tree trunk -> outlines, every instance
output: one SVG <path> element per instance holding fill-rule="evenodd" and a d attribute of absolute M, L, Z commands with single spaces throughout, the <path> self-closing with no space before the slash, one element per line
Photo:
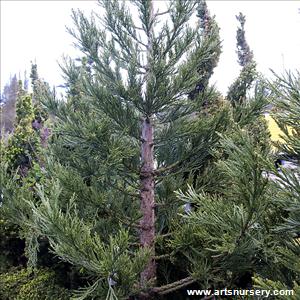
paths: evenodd
<path fill-rule="evenodd" d="M 142 137 L 141 156 L 141 171 L 140 175 L 141 185 L 140 198 L 141 196 L 141 206 L 142 218 L 140 222 L 141 227 L 140 234 L 140 240 L 142 247 L 149 248 L 151 252 L 151 257 L 147 265 L 141 275 L 141 287 L 145 286 L 146 282 L 150 280 L 154 283 L 156 279 L 156 264 L 154 259 L 155 253 L 154 243 L 155 235 L 155 213 L 154 209 L 155 205 L 154 194 L 155 183 L 154 176 L 154 162 L 153 139 L 153 133 L 154 129 L 152 124 L 150 118 L 145 118 L 143 121 L 141 139 Z"/>
<path fill-rule="evenodd" d="M 154 146 L 153 142 L 154 136 L 154 129 L 151 118 L 151 112 L 150 115 L 146 115 L 142 121 L 141 134 L 141 139 L 142 143 L 141 148 L 141 162 L 140 179 L 141 185 L 140 190 L 142 218 L 140 222 L 141 229 L 140 230 L 140 242 L 142 247 L 150 249 L 151 254 L 150 258 L 145 268 L 141 273 L 140 284 L 142 288 L 146 287 L 147 282 L 151 282 L 151 285 L 154 285 L 156 280 L 156 275 L 155 248 L 154 242 L 155 236 L 155 206 L 154 191 L 155 187 L 154 170 Z M 147 95 L 147 86 L 151 73 L 152 47 L 152 40 L 154 36 L 153 29 L 153 1 L 150 0 L 149 5 L 149 26 L 147 34 L 148 39 L 147 48 L 147 59 L 148 69 L 145 76 L 145 81 L 146 93 Z M 139 296 L 139 299 L 144 300 L 153 298 L 146 292 Z"/>

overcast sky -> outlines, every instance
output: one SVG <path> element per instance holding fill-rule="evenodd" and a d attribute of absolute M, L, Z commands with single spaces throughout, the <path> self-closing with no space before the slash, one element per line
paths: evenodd
<path fill-rule="evenodd" d="M 65 26 L 73 27 L 70 15 L 72 8 L 80 8 L 88 14 L 94 9 L 99 9 L 94 1 L 21 1 L 1 0 L 1 90 L 8 81 L 10 76 L 16 73 L 23 75 L 25 69 L 29 75 L 30 69 L 30 61 L 36 61 L 38 65 L 38 70 L 41 77 L 53 86 L 62 84 L 61 72 L 57 62 L 61 60 L 63 53 L 75 57 L 79 55 L 72 45 L 74 39 L 65 31 Z M 270 75 L 269 69 L 271 68 L 280 73 L 285 69 L 300 70 L 300 1 L 212 1 L 207 1 L 211 13 L 216 15 L 216 19 L 221 29 L 221 37 L 223 41 L 223 51 L 220 62 L 212 79 L 223 93 L 226 93 L 227 89 L 239 72 L 235 50 L 236 41 L 235 36 L 238 23 L 235 17 L 239 12 L 245 13 L 247 19 L 246 26 L 246 37 L 254 54 L 255 59 L 258 65 L 258 70 L 265 74 Z"/>

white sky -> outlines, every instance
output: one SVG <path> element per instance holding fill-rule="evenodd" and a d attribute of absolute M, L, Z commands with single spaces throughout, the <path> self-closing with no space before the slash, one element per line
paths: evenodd
<path fill-rule="evenodd" d="M 70 16 L 72 8 L 79 8 L 89 14 L 92 9 L 99 9 L 94 1 L 21 1 L 1 0 L 1 91 L 11 75 L 20 73 L 23 78 L 25 68 L 29 77 L 30 67 L 30 61 L 37 61 L 39 75 L 53 86 L 62 84 L 61 72 L 57 62 L 61 60 L 63 53 L 75 58 L 78 54 L 72 45 L 74 41 L 66 31 L 65 26 L 72 27 L 72 21 Z M 269 76 L 271 68 L 280 73 L 285 69 L 300 69 L 300 1 L 216 1 L 208 0 L 207 3 L 211 13 L 216 15 L 217 22 L 221 28 L 221 37 L 223 41 L 223 51 L 219 65 L 216 70 L 212 80 L 216 83 L 221 92 L 226 93 L 227 89 L 239 72 L 237 61 L 235 36 L 238 23 L 235 17 L 240 11 L 246 15 L 246 37 L 253 52 L 255 59 L 258 64 L 258 70 Z"/>

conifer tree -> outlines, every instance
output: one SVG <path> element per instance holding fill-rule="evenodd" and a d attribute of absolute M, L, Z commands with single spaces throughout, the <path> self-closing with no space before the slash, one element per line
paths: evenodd
<path fill-rule="evenodd" d="M 8 139 L 8 143 L 4 153 L 6 162 L 8 162 L 9 166 L 13 171 L 19 168 L 19 172 L 25 177 L 29 169 L 38 158 L 37 154 L 38 150 L 38 141 L 33 128 L 32 127 L 32 123 L 34 119 L 34 110 L 31 96 L 24 91 L 22 87 L 22 81 L 19 81 L 18 97 L 16 105 L 16 128 L 14 134 Z"/>
<path fill-rule="evenodd" d="M 214 189 L 214 193 L 208 193 L 203 190 L 196 191 L 192 188 L 186 193 L 179 192 L 178 196 L 183 200 L 194 204 L 194 210 L 184 219 L 182 232 L 172 242 L 174 249 L 179 249 L 184 240 L 187 247 L 180 251 L 188 251 L 187 255 L 193 262 L 195 272 L 201 285 L 208 289 L 219 289 L 223 286 L 234 288 L 249 288 L 253 286 L 252 276 L 261 284 L 267 280 L 274 281 L 291 288 L 294 280 L 299 281 L 299 243 L 291 231 L 282 234 L 282 223 L 286 215 L 284 208 L 288 203 L 287 199 L 282 199 L 279 192 L 282 187 L 286 190 L 289 185 L 287 180 L 282 177 L 281 185 L 273 181 L 267 176 L 268 172 L 275 172 L 271 158 L 271 154 L 267 147 L 262 147 L 247 131 L 240 131 L 233 137 L 223 139 L 222 144 L 228 156 L 227 160 L 218 162 L 218 170 L 222 175 L 222 179 L 219 183 L 219 189 Z M 295 203 L 297 196 L 285 191 Z M 197 232 L 196 238 L 191 232 Z"/>
<path fill-rule="evenodd" d="M 156 11 L 152 0 L 127 2 L 111 1 L 98 1 L 105 13 L 102 19 L 105 29 L 100 29 L 96 21 L 98 17 L 86 18 L 81 11 L 72 13 L 76 29 L 70 29 L 85 57 L 80 67 L 70 60 L 63 66 L 69 90 L 67 102 L 57 101 L 54 96 L 49 96 L 46 104 L 56 120 L 54 142 L 51 148 L 54 160 L 47 168 L 50 181 L 39 189 L 40 204 L 31 203 L 34 219 L 32 225 L 37 232 L 48 237 L 52 248 L 62 259 L 86 270 L 94 279 L 93 284 L 80 292 L 80 299 L 90 296 L 102 298 L 108 293 L 123 298 L 135 295 L 142 299 L 148 299 L 172 292 L 196 281 L 189 274 L 190 262 L 186 259 L 187 265 L 178 274 L 166 275 L 173 267 L 173 253 L 168 251 L 168 236 L 172 235 L 178 220 L 182 203 L 175 196 L 174 191 L 184 185 L 186 175 L 204 166 L 219 138 L 218 131 L 224 131 L 228 122 L 227 108 L 220 106 L 208 118 L 200 118 L 201 101 L 218 102 L 219 96 L 213 88 L 207 88 L 209 78 L 220 54 L 220 41 L 217 27 L 212 17 L 207 19 L 204 26 L 201 13 L 204 1 L 170 1 L 167 12 Z M 204 85 L 206 93 L 189 95 L 200 84 Z M 195 17 L 197 9 L 200 20 L 194 28 L 189 25 L 191 18 Z M 139 15 L 138 20 L 133 19 L 129 9 L 135 9 Z M 157 24 L 163 21 L 162 17 L 167 17 L 161 28 Z M 180 261 L 181 253 L 175 260 Z"/>
<path fill-rule="evenodd" d="M 214 35 L 216 40 L 219 44 L 219 47 L 213 48 L 208 59 L 204 62 L 200 61 L 198 66 L 199 80 L 194 90 L 188 95 L 192 99 L 196 98 L 199 93 L 204 93 L 204 89 L 208 87 L 209 80 L 213 73 L 214 68 L 217 66 L 221 52 L 221 43 L 219 35 L 219 28 L 213 16 L 211 16 L 207 6 L 206 1 L 202 0 L 199 3 L 197 10 L 197 15 L 199 19 L 198 21 L 202 34 L 203 39 L 203 43 L 210 42 L 210 36 Z M 206 105 L 209 103 L 202 103 Z"/>
<path fill-rule="evenodd" d="M 37 76 L 37 66 L 33 65 L 32 72 L 35 76 L 32 81 L 33 93 L 29 94 L 26 88 L 27 83 L 26 72 L 24 84 L 14 76 L 10 85 L 4 90 L 5 106 L 1 116 L 1 121 L 9 119 L 12 114 L 17 116 L 8 121 L 14 121 L 12 132 L 1 137 L 0 146 L 0 250 L 0 299 L 7 299 L 50 299 L 69 299 L 68 292 L 66 288 L 73 284 L 76 280 L 72 274 L 72 269 L 66 264 L 62 264 L 50 253 L 47 239 L 38 236 L 29 224 L 32 219 L 32 212 L 26 201 L 37 202 L 37 197 L 34 191 L 37 183 L 41 184 L 45 174 L 43 170 L 44 166 L 44 158 L 43 153 L 50 130 L 46 126 L 47 115 L 41 106 L 41 95 L 49 93 L 49 85 Z M 64 280 L 60 279 L 63 273 Z M 39 255 L 36 254 L 39 248 Z"/>
<path fill-rule="evenodd" d="M 266 146 L 270 145 L 270 135 L 268 131 L 267 124 L 263 114 L 267 111 L 267 106 L 269 103 L 268 90 L 263 76 L 256 71 L 256 64 L 253 53 L 246 39 L 245 24 L 246 18 L 241 12 L 236 17 L 240 25 L 237 30 L 236 38 L 237 42 L 237 47 L 238 63 L 242 68 L 238 77 L 229 88 L 226 98 L 231 104 L 233 119 L 238 126 L 246 130 L 255 137 L 260 144 Z"/>
<path fill-rule="evenodd" d="M 261 94 L 262 80 L 260 79 L 256 70 L 256 64 L 253 53 L 248 44 L 246 39 L 245 28 L 246 17 L 241 13 L 236 17 L 240 25 L 237 30 L 236 38 L 237 40 L 237 47 L 238 63 L 242 68 L 240 74 L 230 87 L 227 94 L 227 98 L 233 107 L 233 114 L 234 120 L 242 126 L 248 123 L 250 119 L 254 116 L 258 117 L 262 112 L 267 104 L 264 100 L 268 97 L 260 97 L 257 95 Z M 254 85 L 256 86 L 255 93 L 259 93 L 253 98 L 257 101 L 247 98 L 247 94 Z"/>
<path fill-rule="evenodd" d="M 238 27 L 236 37 L 237 41 L 237 45 L 238 63 L 242 68 L 241 72 L 239 76 L 229 89 L 227 97 L 234 107 L 239 104 L 242 104 L 245 100 L 246 96 L 246 92 L 248 91 L 257 75 L 256 72 L 256 64 L 253 58 L 253 52 L 251 51 L 246 39 L 244 25 L 245 27 L 246 17 L 240 12 L 236 18 L 240 24 L 240 27 Z"/>
<path fill-rule="evenodd" d="M 289 72 L 282 76 L 275 75 L 275 80 L 269 83 L 271 92 L 271 97 L 274 108 L 272 114 L 275 119 L 282 130 L 284 134 L 283 139 L 283 143 L 276 145 L 286 161 L 290 163 L 293 168 L 287 168 L 283 166 L 278 169 L 273 168 L 273 173 L 276 179 L 275 181 L 277 192 L 274 198 L 284 213 L 282 218 L 274 231 L 284 236 L 284 242 L 278 248 L 275 254 L 277 263 L 283 274 L 279 277 L 275 278 L 270 277 L 266 278 L 257 276 L 254 279 L 257 287 L 272 289 L 293 290 L 294 293 L 291 299 L 299 299 L 300 286 L 300 242 L 299 238 L 300 232 L 300 191 L 299 187 L 300 171 L 300 145 L 299 141 L 300 125 L 300 75 L 298 71 L 294 74 Z"/>
<path fill-rule="evenodd" d="M 29 225 L 32 217 L 32 213 L 27 202 L 28 200 L 35 201 L 37 200 L 34 190 L 35 186 L 43 181 L 43 164 L 42 143 L 40 133 L 40 129 L 36 126 L 35 122 L 37 118 L 37 108 L 33 105 L 32 96 L 23 87 L 22 81 L 19 80 L 16 105 L 16 119 L 14 132 L 10 134 L 6 140 L 1 140 L 0 155 L 1 153 L 0 170 L 1 195 L 0 202 L 0 237 L 1 241 L 0 246 L 0 287 L 0 299 L 24 299 L 29 297 L 33 299 L 69 299 L 67 290 L 57 284 L 59 276 L 55 262 L 45 250 L 42 257 L 39 257 L 39 268 L 34 269 L 30 267 L 37 267 L 37 262 L 38 258 L 36 254 L 37 250 L 43 243 L 38 244 L 37 238 L 36 234 Z M 52 269 L 49 268 L 49 261 Z M 44 250 L 45 246 L 41 248 Z"/>
<path fill-rule="evenodd" d="M 41 174 L 37 168 L 39 148 L 39 139 L 32 127 L 32 123 L 34 118 L 34 111 L 31 96 L 26 93 L 23 89 L 21 80 L 19 81 L 17 95 L 15 111 L 16 115 L 13 133 L 8 136 L 6 140 L 1 139 L 1 144 L 0 153 L 1 157 L 0 172 L 1 194 L 0 207 L 0 231 L 1 239 L 0 250 L 1 254 L 0 259 L 0 267 L 1 273 L 7 272 L 13 267 L 24 267 L 26 263 L 24 237 L 27 236 L 24 224 L 24 219 L 19 216 L 26 216 L 28 212 L 21 196 L 23 189 L 31 189 Z M 1 290 L 0 298 L 4 297 Z"/>
<path fill-rule="evenodd" d="M 43 162 L 42 147 L 42 141 L 40 127 L 36 126 L 36 120 L 38 115 L 38 111 L 32 100 L 32 96 L 24 89 L 21 79 L 18 84 L 18 88 L 15 112 L 16 111 L 15 129 L 13 133 L 9 135 L 6 141 L 1 140 L 1 191 L 2 197 L 1 206 L 5 202 L 4 211 L 6 212 L 1 211 L 2 219 L 7 226 L 14 226 L 15 237 L 16 249 L 20 249 L 24 250 L 24 237 L 30 242 L 34 236 L 25 224 L 30 214 L 26 209 L 26 205 L 20 195 L 26 194 L 26 190 L 30 190 L 29 195 L 33 195 L 33 189 L 37 182 L 41 182 L 43 175 L 42 166 Z M 7 236 L 9 237 L 11 231 L 7 230 Z M 24 254 L 21 261 L 25 261 Z"/>
<path fill-rule="evenodd" d="M 45 124 L 49 116 L 43 108 L 41 102 L 42 95 L 50 93 L 50 88 L 48 83 L 40 79 L 38 75 L 37 68 L 37 64 L 32 64 L 31 69 L 31 74 L 30 74 L 32 89 L 33 89 L 32 98 L 34 106 L 34 112 L 35 116 L 32 124 L 34 129 L 38 132 L 40 137 L 42 146 L 45 147 L 50 134 L 50 130 Z"/>

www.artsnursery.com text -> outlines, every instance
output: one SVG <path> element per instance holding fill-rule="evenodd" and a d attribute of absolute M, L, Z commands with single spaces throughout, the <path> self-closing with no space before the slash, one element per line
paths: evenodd
<path fill-rule="evenodd" d="M 266 298 L 270 296 L 293 296 L 295 291 L 291 290 L 275 290 L 253 289 L 231 289 L 223 288 L 225 289 L 213 290 L 187 290 L 187 295 L 190 296 L 243 296 L 259 296 L 266 297 Z"/>

